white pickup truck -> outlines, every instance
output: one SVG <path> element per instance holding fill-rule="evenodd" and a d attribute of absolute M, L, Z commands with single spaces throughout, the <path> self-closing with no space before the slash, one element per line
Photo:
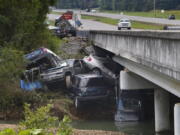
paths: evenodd
<path fill-rule="evenodd" d="M 118 30 L 121 30 L 122 28 L 126 28 L 130 30 L 131 28 L 131 23 L 129 19 L 120 19 L 118 23 Z"/>

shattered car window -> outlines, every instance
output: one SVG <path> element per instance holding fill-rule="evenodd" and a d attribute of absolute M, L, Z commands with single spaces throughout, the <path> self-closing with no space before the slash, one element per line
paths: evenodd
<path fill-rule="evenodd" d="M 64 67 L 68 66 L 68 63 L 65 61 L 61 61 L 63 62 L 60 62 L 58 66 L 60 67 Z"/>
<path fill-rule="evenodd" d="M 65 62 L 64 62 L 60 65 L 63 67 L 67 66 L 68 64 Z"/>

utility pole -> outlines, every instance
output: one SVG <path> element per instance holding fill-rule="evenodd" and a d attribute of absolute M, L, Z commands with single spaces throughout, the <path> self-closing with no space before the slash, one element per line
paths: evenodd
<path fill-rule="evenodd" d="M 153 3 L 154 11 L 154 17 L 156 17 L 156 0 L 154 0 L 154 5 Z"/>

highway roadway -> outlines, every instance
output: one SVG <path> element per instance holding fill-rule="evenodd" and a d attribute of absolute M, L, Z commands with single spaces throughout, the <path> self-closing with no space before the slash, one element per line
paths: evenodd
<path fill-rule="evenodd" d="M 117 28 L 117 26 L 112 25 L 99 22 L 91 20 L 87 20 L 81 19 L 82 25 L 83 23 L 82 27 L 79 28 L 79 30 L 98 30 L 113 31 L 118 31 Z M 49 20 L 54 20 L 60 16 L 61 15 L 53 14 L 48 14 L 47 16 Z M 151 30 L 133 29 L 130 31 L 163 31 L 161 30 Z M 171 30 L 169 31 L 164 31 L 167 32 L 171 32 L 174 30 Z M 179 30 L 175 30 L 173 31 L 178 32 L 179 32 Z M 125 31 L 127 30 L 128 31 L 130 30 L 124 29 L 122 30 Z"/>
<path fill-rule="evenodd" d="M 74 12 L 79 13 L 86 15 L 98 16 L 112 18 L 112 19 L 116 19 L 127 18 L 131 20 L 143 22 L 152 23 L 158 24 L 169 25 L 180 25 L 180 20 L 170 20 L 163 18 L 156 18 L 148 17 L 132 16 L 122 15 L 118 14 L 106 13 L 98 12 L 94 13 L 88 12 L 77 10 L 73 10 Z M 68 10 L 60 10 L 57 9 L 53 11 L 60 12 L 65 12 Z"/>
<path fill-rule="evenodd" d="M 81 21 L 83 25 L 82 24 L 82 28 L 81 26 L 80 29 L 87 30 L 117 30 L 117 26 L 107 24 L 95 21 L 89 20 L 84 20 L 82 19 Z M 55 20 L 58 16 L 59 18 L 59 15 L 53 14 L 48 14 L 48 19 L 51 20 Z"/>

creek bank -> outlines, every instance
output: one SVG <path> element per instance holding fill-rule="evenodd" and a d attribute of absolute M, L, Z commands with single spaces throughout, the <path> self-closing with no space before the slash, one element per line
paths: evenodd
<path fill-rule="evenodd" d="M 95 130 L 83 130 L 73 129 L 73 131 L 72 135 L 126 135 L 123 133 L 109 131 Z M 14 124 L 0 124 L 0 131 L 7 128 L 16 129 L 18 128 L 18 126 Z"/>

